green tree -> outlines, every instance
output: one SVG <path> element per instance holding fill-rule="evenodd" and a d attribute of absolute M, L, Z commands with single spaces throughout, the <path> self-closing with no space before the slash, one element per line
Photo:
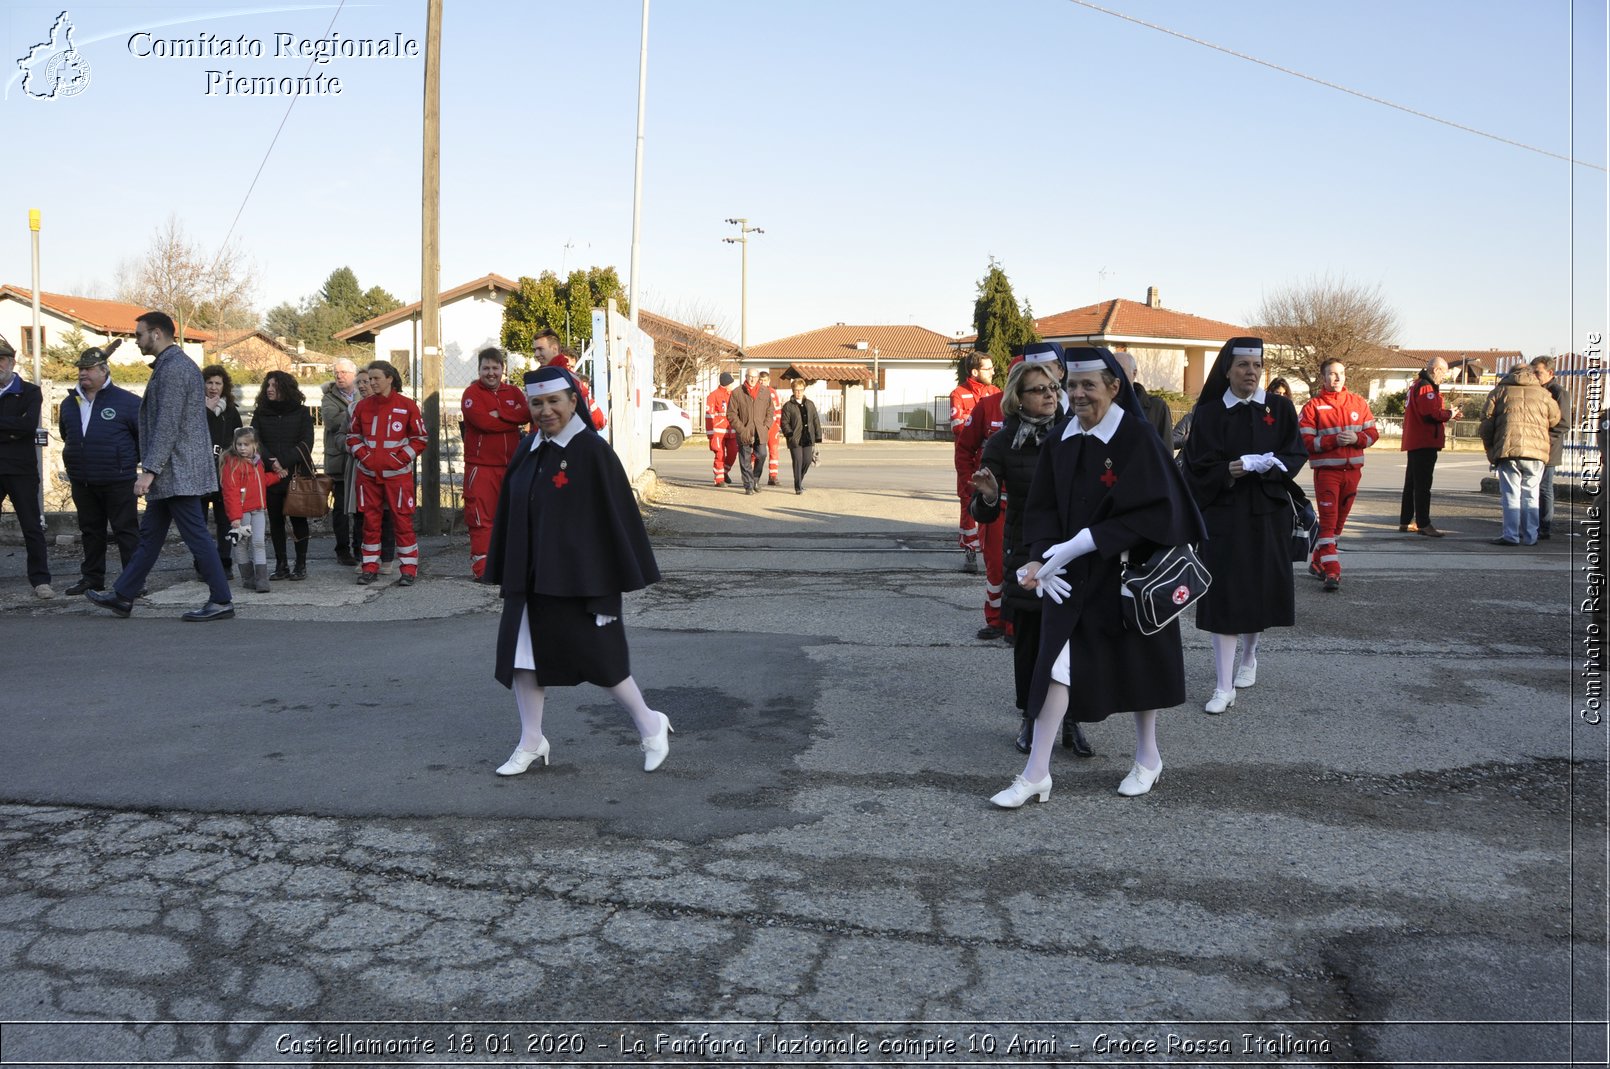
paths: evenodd
<path fill-rule="evenodd" d="M 350 267 L 343 266 L 330 273 L 320 291 L 319 298 L 323 304 L 339 311 L 342 315 L 351 319 L 349 326 L 361 322 L 365 305 L 364 294 L 356 275 Z"/>
<path fill-rule="evenodd" d="M 536 334 L 545 329 L 553 329 L 568 347 L 580 351 L 592 342 L 591 312 L 613 298 L 623 312 L 629 311 L 623 287 L 615 267 L 596 267 L 573 270 L 564 281 L 551 271 L 544 271 L 538 277 L 520 276 L 517 291 L 507 298 L 504 307 L 501 341 L 505 348 L 515 353 L 531 353 Z"/>
<path fill-rule="evenodd" d="M 352 345 L 336 339 L 334 335 L 400 306 L 402 302 L 378 285 L 364 290 L 350 267 L 343 266 L 331 272 L 318 292 L 305 298 L 297 306 L 285 301 L 270 310 L 263 320 L 263 330 L 271 336 L 302 341 L 307 348 L 331 355 L 368 355 L 368 346 Z"/>
<path fill-rule="evenodd" d="M 1010 282 L 1000 265 L 992 256 L 986 275 L 978 283 L 974 310 L 973 323 L 977 336 L 976 348 L 989 353 L 998 374 L 1003 374 L 1009 363 L 1013 349 L 1039 339 L 1027 300 L 1020 307 L 1013 293 Z"/>

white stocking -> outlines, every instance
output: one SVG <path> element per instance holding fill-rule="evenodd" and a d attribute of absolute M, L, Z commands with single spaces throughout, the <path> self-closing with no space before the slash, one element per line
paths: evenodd
<path fill-rule="evenodd" d="M 1218 690 L 1232 693 L 1237 641 L 1236 636 L 1214 633 L 1211 638 L 1214 657 L 1216 681 L 1215 685 Z"/>
<path fill-rule="evenodd" d="M 628 711 L 640 736 L 646 738 L 659 732 L 661 725 L 660 717 L 648 707 L 644 698 L 633 677 L 628 676 L 624 681 L 610 688 L 609 692 L 621 706 Z"/>
<path fill-rule="evenodd" d="M 1157 711 L 1149 711 L 1138 711 L 1133 714 L 1136 728 L 1136 742 L 1135 761 L 1148 769 L 1156 769 L 1162 763 L 1156 737 Z"/>
<path fill-rule="evenodd" d="M 1050 758 L 1068 707 L 1068 688 L 1063 684 L 1054 681 L 1049 684 L 1046 697 L 1034 722 L 1031 751 L 1022 777 L 1030 782 L 1039 782 L 1049 775 Z"/>
<path fill-rule="evenodd" d="M 1241 650 L 1237 667 L 1248 667 L 1255 668 L 1257 660 L 1256 656 L 1260 633 L 1240 634 Z"/>
<path fill-rule="evenodd" d="M 542 722 L 545 703 L 545 690 L 537 682 L 536 672 L 528 669 L 514 669 L 512 687 L 520 717 L 522 733 L 518 748 L 532 753 L 538 750 L 543 739 Z"/>

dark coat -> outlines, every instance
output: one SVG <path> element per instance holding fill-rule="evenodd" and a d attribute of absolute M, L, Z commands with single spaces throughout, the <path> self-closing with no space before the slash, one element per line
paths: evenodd
<path fill-rule="evenodd" d="M 221 458 L 222 454 L 232 450 L 234 432 L 243 426 L 243 421 L 237 406 L 229 402 L 221 414 L 215 414 L 209 406 L 207 416 L 209 434 L 213 443 L 215 458 Z"/>
<path fill-rule="evenodd" d="M 1289 487 L 1306 460 L 1295 408 L 1287 398 L 1268 394 L 1264 405 L 1242 404 L 1226 409 L 1221 397 L 1205 398 L 1193 409 L 1192 429 L 1182 456 L 1187 480 L 1207 527 L 1208 537 L 1199 552 L 1214 581 L 1197 606 L 1196 627 L 1217 634 L 1245 634 L 1295 623 L 1291 552 L 1294 518 Z M 1271 452 L 1287 467 L 1232 479 L 1228 464 L 1244 455 Z"/>
<path fill-rule="evenodd" d="M 1012 443 L 1022 422 L 1018 414 L 1007 417 L 1001 429 L 987 439 L 983 447 L 980 464 L 994 474 L 1001 494 L 992 506 L 975 490 L 969 504 L 970 513 L 980 523 L 993 523 L 1005 511 L 1002 540 L 1004 577 L 1002 602 L 1017 612 L 1040 612 L 1041 600 L 1034 592 L 1024 590 L 1017 581 L 1016 570 L 1031 559 L 1023 542 L 1023 515 L 1043 445 L 1028 438 L 1020 448 L 1012 449 Z M 1053 419 L 1046 433 L 1046 442 L 1055 441 L 1060 434 L 1066 417 L 1058 416 Z"/>
<path fill-rule="evenodd" d="M 1115 712 L 1153 710 L 1184 702 L 1184 665 L 1177 620 L 1150 637 L 1124 627 L 1120 598 L 1121 552 L 1143 560 L 1159 547 L 1196 543 L 1203 535 L 1202 522 L 1178 471 L 1149 423 L 1126 411 L 1109 443 L 1085 434 L 1050 438 L 1042 449 L 1024 513 L 1023 538 L 1031 559 L 1042 559 L 1049 547 L 1089 528 L 1097 549 L 1071 562 L 1064 577 L 1072 589 L 1061 604 L 1042 600 L 1043 630 L 1027 709 L 1036 717 L 1048 690 L 1051 669 L 1064 643 L 1069 643 L 1076 684 L 1069 688 L 1069 715 L 1080 721 L 1098 721 Z"/>
<path fill-rule="evenodd" d="M 790 448 L 815 445 L 823 440 L 817 408 L 809 398 L 804 398 L 802 404 L 791 398 L 783 404 L 781 416 L 780 433 Z"/>
<path fill-rule="evenodd" d="M 1564 442 L 1570 427 L 1571 398 L 1557 375 L 1542 387 L 1554 398 L 1561 414 L 1559 420 L 1549 428 L 1550 444 L 1550 453 L 1548 464 L 1557 467 L 1562 463 Z"/>
<path fill-rule="evenodd" d="M 108 381 L 94 396 L 87 430 L 81 421 L 80 391 L 76 388 L 64 399 L 59 411 L 59 432 L 63 442 L 63 462 L 70 480 L 92 484 L 133 482 L 138 473 L 140 455 L 138 438 L 140 398 Z"/>
<path fill-rule="evenodd" d="M 774 407 L 774 392 L 769 386 L 757 387 L 756 395 L 752 398 L 744 387 L 740 386 L 732 391 L 727 410 L 729 424 L 739 444 L 763 442 L 767 440 Z"/>
<path fill-rule="evenodd" d="M 217 465 L 206 420 L 205 389 L 200 367 L 178 345 L 171 345 L 156 357 L 141 403 L 139 423 L 142 469 L 156 474 L 147 493 L 148 500 L 209 495 L 218 491 Z"/>
<path fill-rule="evenodd" d="M 506 602 L 497 645 L 496 679 L 510 687 L 520 620 L 532 595 L 581 600 L 589 613 L 620 616 L 621 594 L 641 589 L 661 578 L 626 472 L 608 443 L 589 427 L 576 434 L 567 446 L 543 445 L 540 457 L 530 450 L 534 435 L 527 435 L 515 450 L 500 491 L 483 581 L 497 584 Z M 537 628 L 538 614 L 531 614 L 532 626 Z"/>
<path fill-rule="evenodd" d="M 38 386 L 14 375 L 13 381 L 0 396 L 0 474 L 40 476 L 35 441 L 42 405 L 42 392 Z"/>
<path fill-rule="evenodd" d="M 270 402 L 260 399 L 252 417 L 251 426 L 257 431 L 260 441 L 260 451 L 265 467 L 271 470 L 276 460 L 290 473 L 312 474 L 308 462 L 312 455 L 314 439 L 314 426 L 311 412 L 303 406 L 288 402 Z"/>
<path fill-rule="evenodd" d="M 1167 402 L 1146 392 L 1142 386 L 1136 383 L 1133 387 L 1149 422 L 1156 428 L 1162 442 L 1171 447 L 1173 442 L 1173 422 L 1171 410 Z"/>

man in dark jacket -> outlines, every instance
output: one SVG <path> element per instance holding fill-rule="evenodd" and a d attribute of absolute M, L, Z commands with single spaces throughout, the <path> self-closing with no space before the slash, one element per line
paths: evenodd
<path fill-rule="evenodd" d="M 42 394 L 38 386 L 23 380 L 15 371 L 16 351 L 4 338 L 0 338 L 0 502 L 9 499 L 16 514 L 25 543 L 28 577 L 36 596 L 43 599 L 53 598 L 40 502 L 41 477 L 35 437 L 40 425 Z"/>
<path fill-rule="evenodd" d="M 119 551 L 122 568 L 128 568 L 138 541 L 138 516 L 133 486 L 139 465 L 138 434 L 139 397 L 111 383 L 106 354 L 98 347 L 83 352 L 78 362 L 78 387 L 63 400 L 59 414 L 59 434 L 64 444 L 63 460 L 70 482 L 84 553 L 80 579 L 65 591 L 70 597 L 104 589 L 108 525 Z"/>
<path fill-rule="evenodd" d="M 1552 395 L 1561 411 L 1560 419 L 1550 427 L 1550 455 L 1540 483 L 1538 539 L 1544 540 L 1550 539 L 1554 516 L 1554 478 L 1556 469 L 1562 463 L 1564 441 L 1570 425 L 1571 413 L 1571 398 L 1554 371 L 1554 358 L 1550 356 L 1537 356 L 1530 361 L 1540 385 Z"/>
<path fill-rule="evenodd" d="M 774 394 L 769 386 L 759 385 L 757 371 L 751 368 L 746 372 L 744 385 L 732 393 L 727 410 L 729 425 L 737 440 L 739 452 L 739 466 L 743 479 L 746 495 L 757 493 L 766 468 L 768 435 L 774 407 Z"/>
<path fill-rule="evenodd" d="M 210 599 L 204 606 L 181 615 L 190 622 L 233 618 L 232 593 L 203 516 L 202 499 L 219 490 L 218 471 L 207 422 L 203 380 L 199 366 L 174 342 L 175 324 L 166 313 L 150 310 L 136 319 L 136 342 L 142 353 L 155 359 L 139 413 L 140 469 L 134 488 L 135 495 L 147 498 L 137 551 L 110 591 L 85 591 L 91 601 L 126 619 L 158 558 L 170 526 L 176 523 L 208 586 Z"/>

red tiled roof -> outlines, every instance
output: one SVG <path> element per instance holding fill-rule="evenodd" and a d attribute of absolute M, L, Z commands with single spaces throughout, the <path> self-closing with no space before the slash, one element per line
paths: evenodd
<path fill-rule="evenodd" d="M 1432 359 L 1440 357 L 1451 365 L 1463 360 L 1476 360 L 1489 367 L 1498 366 L 1506 366 L 1502 362 L 1512 362 L 1524 355 L 1518 350 L 1480 349 L 1397 349 L 1396 352 L 1415 361 L 1415 367 L 1422 367 Z"/>
<path fill-rule="evenodd" d="M 1037 318 L 1036 329 L 1043 339 L 1102 337 L 1146 338 L 1215 341 L 1221 342 L 1235 336 L 1248 334 L 1246 327 L 1123 299 L 1112 299 L 1084 307 Z"/>
<path fill-rule="evenodd" d="M 131 336 L 135 333 L 136 319 L 150 309 L 140 305 L 40 291 L 40 305 L 59 315 L 76 321 L 105 334 Z M 32 305 L 32 290 L 6 284 L 0 286 L 0 297 L 11 296 L 28 305 Z M 187 326 L 183 332 L 185 341 L 205 341 L 215 338 L 213 332 Z"/>
<path fill-rule="evenodd" d="M 356 325 L 336 334 L 335 339 L 343 341 L 366 340 L 358 337 L 365 334 L 372 335 L 383 328 L 412 317 L 420 312 L 423 301 L 417 301 Z M 446 304 L 482 289 L 501 290 L 510 293 L 518 291 L 518 284 L 498 274 L 490 273 L 482 277 L 440 293 L 438 299 L 439 303 Z"/>
<path fill-rule="evenodd" d="M 810 381 L 821 380 L 832 382 L 871 382 L 873 377 L 871 369 L 861 364 L 826 364 L 793 362 L 779 376 L 785 380 L 798 378 Z"/>
<path fill-rule="evenodd" d="M 799 360 L 815 362 L 844 360 L 871 363 L 876 348 L 879 360 L 932 360 L 953 361 L 956 357 L 949 338 L 926 328 L 910 325 L 853 325 L 838 324 L 752 346 L 744 354 L 745 361 L 784 364 Z M 866 342 L 866 348 L 859 348 L 857 342 Z"/>

